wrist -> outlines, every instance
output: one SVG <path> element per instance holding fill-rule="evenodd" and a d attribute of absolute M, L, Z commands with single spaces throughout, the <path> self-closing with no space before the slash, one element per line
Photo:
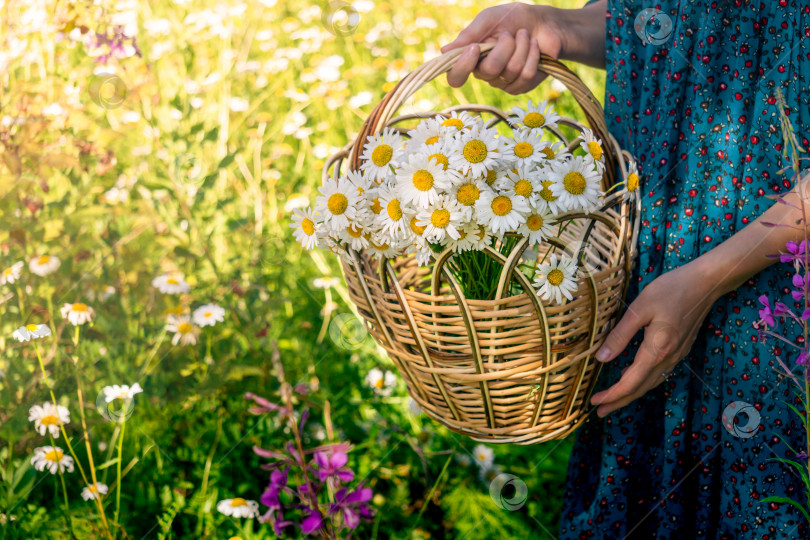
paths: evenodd
<path fill-rule="evenodd" d="M 597 2 L 578 9 L 565 9 L 546 6 L 548 10 L 543 16 L 543 21 L 550 25 L 560 36 L 561 49 L 559 58 L 592 66 L 604 68 L 605 62 L 606 2 Z"/>

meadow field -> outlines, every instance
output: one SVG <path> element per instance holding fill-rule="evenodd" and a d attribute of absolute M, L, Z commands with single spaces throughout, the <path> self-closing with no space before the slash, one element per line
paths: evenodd
<path fill-rule="evenodd" d="M 311 535 L 369 538 L 556 538 L 570 439 L 528 447 L 480 445 L 429 420 L 412 403 L 393 366 L 353 312 L 337 260 L 322 250 L 304 251 L 289 229 L 291 212 L 314 201 L 325 159 L 355 137 L 368 113 L 402 76 L 439 52 L 489 1 L 424 0 L 331 2 L 268 0 L 120 1 L 0 0 L 0 523 L 0 539 L 258 539 Z M 281 529 L 259 519 L 279 496 L 288 509 L 292 492 L 267 493 L 278 479 L 262 466 L 283 455 L 295 461 L 302 447 L 320 451 L 319 471 L 332 470 L 323 490 L 335 517 L 318 529 L 304 512 L 289 511 Z M 452 90 L 443 78 L 426 85 L 405 108 L 430 111 L 468 101 L 506 108 L 526 102 L 476 82 Z M 548 80 L 530 97 L 551 100 L 561 115 L 579 117 L 576 101 Z M 527 488 L 507 495 L 507 503 L 492 494 L 491 480 L 500 473 L 511 474 Z M 578 67 L 577 71 L 601 100 L 604 73 Z M 289 485 L 302 481 L 291 467 Z"/>

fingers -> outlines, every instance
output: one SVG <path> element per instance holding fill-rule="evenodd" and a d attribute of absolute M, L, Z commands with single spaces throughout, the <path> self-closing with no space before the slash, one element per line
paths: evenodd
<path fill-rule="evenodd" d="M 461 87 L 466 81 L 469 76 L 473 71 L 478 62 L 480 55 L 480 47 L 476 44 L 468 46 L 459 57 L 455 65 L 447 74 L 447 78 L 448 84 L 452 87 Z"/>
<path fill-rule="evenodd" d="M 506 84 L 512 84 L 520 75 L 526 62 L 530 44 L 528 32 L 524 29 L 519 29 L 515 37 L 515 49 L 499 77 L 506 80 Z"/>
<path fill-rule="evenodd" d="M 487 81 L 497 87 L 504 86 L 512 80 L 502 81 L 500 86 L 494 80 L 500 77 L 513 55 L 516 49 L 516 42 L 512 35 L 506 32 L 504 32 L 498 35 L 496 44 L 486 57 L 479 64 L 475 74 L 477 78 Z"/>
<path fill-rule="evenodd" d="M 530 91 L 546 78 L 546 74 L 539 71 L 538 66 L 540 50 L 537 42 L 533 37 L 529 43 L 526 59 L 518 76 L 512 83 L 504 87 L 504 91 L 513 94 L 520 94 Z"/>
<path fill-rule="evenodd" d="M 605 362 L 612 360 L 628 345 L 630 341 L 637 332 L 650 321 L 649 317 L 645 316 L 640 313 L 641 309 L 637 302 L 633 302 L 617 324 L 607 337 L 601 348 L 597 352 L 595 356 L 598 361 Z"/>
<path fill-rule="evenodd" d="M 461 31 L 455 40 L 441 48 L 441 52 L 445 53 L 450 50 L 466 46 L 471 44 L 483 42 L 486 37 L 490 34 L 490 30 L 493 25 L 491 19 L 491 12 L 488 8 L 479 13 L 468 27 Z"/>

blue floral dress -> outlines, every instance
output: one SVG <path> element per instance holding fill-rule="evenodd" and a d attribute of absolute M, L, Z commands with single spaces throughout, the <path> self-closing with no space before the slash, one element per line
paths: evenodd
<path fill-rule="evenodd" d="M 606 115 L 611 133 L 639 159 L 643 207 L 639 254 L 628 301 L 652 280 L 714 248 L 775 204 L 764 195 L 784 192 L 792 186 L 782 173 L 782 141 L 775 89 L 781 88 L 800 143 L 810 149 L 810 3 L 806 0 L 608 1 Z M 793 399 L 793 385 L 776 374 L 778 355 L 791 364 L 795 359 L 776 349 L 772 341 L 760 343 L 752 324 L 758 317 L 758 297 L 765 293 L 787 297 L 791 274 L 789 266 L 777 263 L 718 301 L 708 315 L 689 356 L 681 362 L 670 379 L 640 399 L 601 420 L 594 412 L 578 432 L 570 463 L 560 533 L 561 539 L 597 538 L 706 539 L 789 539 L 810 538 L 801 514 L 790 505 L 761 501 L 768 496 L 789 496 L 802 501 L 802 482 L 791 468 L 772 459 L 793 456 L 780 437 L 796 448 L 803 440 L 802 425 L 783 403 Z M 618 381 L 623 368 L 631 363 L 640 342 L 641 332 L 622 355 L 602 369 L 598 390 Z"/>

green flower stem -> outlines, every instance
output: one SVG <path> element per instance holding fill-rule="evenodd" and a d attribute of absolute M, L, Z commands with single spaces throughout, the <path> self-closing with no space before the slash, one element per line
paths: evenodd
<path fill-rule="evenodd" d="M 117 469 L 116 492 L 116 504 L 114 516 L 114 522 L 119 524 L 121 486 L 122 478 L 121 470 L 122 468 L 122 457 L 123 441 L 125 432 L 126 418 L 125 414 L 121 423 L 121 431 L 118 440 L 118 457 L 116 469 Z M 125 411 L 127 410 L 125 406 Z"/>
<path fill-rule="evenodd" d="M 61 483 L 64 500 L 65 514 L 65 520 L 67 528 L 70 531 L 72 539 L 77 537 L 73 529 L 67 492 L 63 473 L 61 468 L 61 464 L 57 464 L 57 472 Z M 49 436 L 52 448 L 55 448 L 56 446 L 53 436 L 49 432 Z"/>

